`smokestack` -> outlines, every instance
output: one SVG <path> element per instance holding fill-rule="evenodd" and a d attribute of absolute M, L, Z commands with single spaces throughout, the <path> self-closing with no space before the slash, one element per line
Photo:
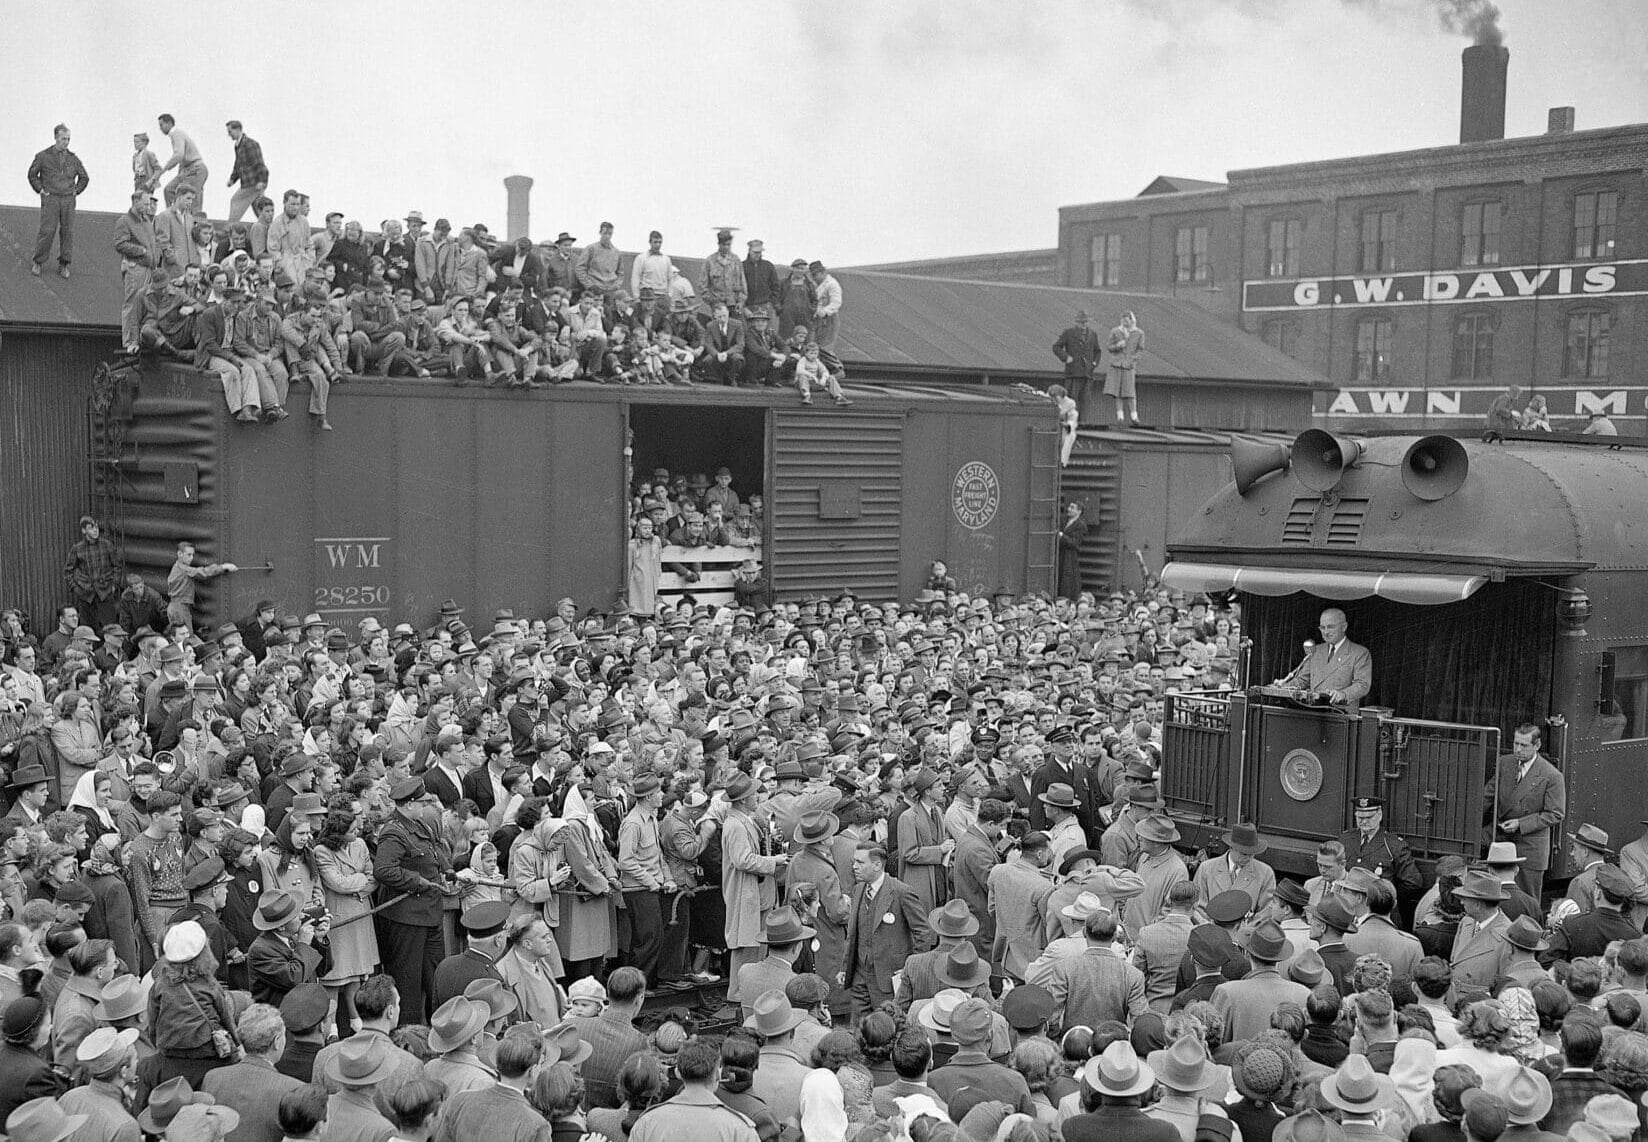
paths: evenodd
<path fill-rule="evenodd" d="M 530 176 L 512 175 L 504 179 L 507 197 L 506 237 L 510 242 L 522 237 L 530 237 L 530 194 L 534 181 Z M 1503 104 L 1503 83 L 1501 83 L 1501 109 Z"/>
<path fill-rule="evenodd" d="M 1497 43 L 1475 43 L 1462 52 L 1462 81 L 1460 143 L 1499 140 L 1504 138 L 1505 110 L 1509 50 Z"/>
<path fill-rule="evenodd" d="M 1547 134 L 1564 134 L 1571 133 L 1575 130 L 1576 118 L 1575 108 L 1571 106 L 1549 108 Z"/>

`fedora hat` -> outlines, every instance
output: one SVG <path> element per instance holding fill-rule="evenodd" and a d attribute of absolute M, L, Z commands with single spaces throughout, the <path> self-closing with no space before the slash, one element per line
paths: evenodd
<path fill-rule="evenodd" d="M 292 893 L 281 889 L 268 889 L 259 898 L 256 911 L 253 917 L 253 927 L 260 931 L 271 931 L 281 928 L 299 909 L 298 901 Z"/>
<path fill-rule="evenodd" d="M 788 944 L 810 939 L 817 934 L 815 929 L 804 925 L 794 908 L 787 906 L 776 908 L 767 914 L 760 939 L 761 943 L 771 945 Z"/>
<path fill-rule="evenodd" d="M 1594 824 L 1585 823 L 1569 835 L 1575 842 L 1591 850 L 1610 856 L 1614 852 L 1610 845 L 1610 838 L 1608 833 Z"/>
<path fill-rule="evenodd" d="M 782 989 L 772 989 L 760 995 L 751 1006 L 752 1014 L 744 1020 L 744 1027 L 766 1037 L 781 1035 L 794 1029 L 808 1018 L 807 1013 L 793 1008 Z"/>
<path fill-rule="evenodd" d="M 553 1058 L 548 1058 L 548 1062 L 563 1062 L 575 1067 L 588 1059 L 593 1052 L 594 1048 L 592 1043 L 582 1040 L 575 1025 L 566 1021 L 545 1033 L 544 1040 L 546 1053 L 553 1052 Z"/>
<path fill-rule="evenodd" d="M 1346 1135 L 1341 1125 L 1318 1110 L 1311 1109 L 1285 1118 L 1277 1124 L 1272 1135 L 1272 1142 L 1345 1142 Z"/>
<path fill-rule="evenodd" d="M 1255 926 L 1249 934 L 1246 944 L 1248 954 L 1251 958 L 1271 963 L 1279 962 L 1286 957 L 1290 945 L 1284 932 L 1275 921 L 1266 919 Z"/>
<path fill-rule="evenodd" d="M 346 1087 L 363 1087 L 376 1085 L 394 1073 L 398 1062 L 385 1048 L 384 1041 L 379 1035 L 358 1034 L 340 1042 L 337 1050 L 325 1062 L 324 1069 L 326 1076 Z"/>
<path fill-rule="evenodd" d="M 942 990 L 923 1006 L 917 1016 L 918 1023 L 939 1035 L 948 1037 L 951 1033 L 953 1016 L 956 1009 L 970 998 L 966 992 L 955 988 L 947 988 Z"/>
<path fill-rule="evenodd" d="M 839 831 L 840 825 L 839 818 L 833 813 L 822 810 L 813 810 L 802 815 L 792 834 L 794 842 L 801 845 L 808 845 L 820 843 L 832 837 Z"/>
<path fill-rule="evenodd" d="M 163 1083 L 152 1090 L 146 1107 L 137 1117 L 138 1124 L 147 1134 L 162 1135 L 181 1109 L 190 1105 L 214 1105 L 216 1100 L 209 1094 L 194 1092 L 186 1078 L 180 1076 Z"/>
<path fill-rule="evenodd" d="M 1335 896 L 1331 895 L 1323 898 L 1314 911 L 1317 919 L 1326 927 L 1346 934 L 1355 928 L 1355 921 L 1345 904 Z"/>
<path fill-rule="evenodd" d="M 1255 855 L 1268 849 L 1268 843 L 1259 835 L 1255 825 L 1251 823 L 1243 822 L 1233 825 L 1231 829 L 1222 834 L 1221 840 L 1230 850 L 1240 853 Z"/>
<path fill-rule="evenodd" d="M 1351 1054 L 1337 1071 L 1322 1081 L 1320 1088 L 1321 1098 L 1335 1108 L 1354 1114 L 1371 1114 L 1385 1104 L 1394 1090 L 1393 1082 L 1386 1076 L 1376 1073 L 1365 1055 Z"/>
<path fill-rule="evenodd" d="M 46 783 L 52 780 L 44 767 L 36 765 L 19 767 L 12 775 L 9 786 L 13 788 L 23 788 Z"/>
<path fill-rule="evenodd" d="M 1334 890 L 1356 892 L 1366 896 L 1379 879 L 1369 870 L 1360 866 L 1349 868 L 1334 886 Z"/>
<path fill-rule="evenodd" d="M 1214 1081 L 1216 1074 L 1211 1065 L 1203 1038 L 1196 1034 L 1184 1034 L 1168 1048 L 1152 1051 L 1148 1056 L 1149 1064 L 1156 1074 L 1157 1079 L 1163 1086 L 1176 1091 L 1189 1093 L 1203 1090 Z"/>
<path fill-rule="evenodd" d="M 1279 881 L 1275 889 L 1275 896 L 1294 907 L 1302 909 L 1309 906 L 1310 898 L 1308 890 L 1300 883 L 1291 879 L 1284 879 Z"/>
<path fill-rule="evenodd" d="M 299 750 L 290 754 L 282 760 L 279 771 L 282 778 L 295 776 L 313 768 L 315 764 L 315 758 Z"/>
<path fill-rule="evenodd" d="M 1471 869 L 1466 872 L 1460 886 L 1454 889 L 1454 896 L 1462 898 L 1484 900 L 1497 902 L 1505 900 L 1508 894 L 1505 884 L 1493 873 L 1483 870 Z"/>
<path fill-rule="evenodd" d="M 1550 1111 L 1553 1101 L 1553 1092 L 1548 1078 L 1543 1074 L 1523 1065 L 1503 1085 L 1499 1092 L 1506 1106 L 1510 1125 L 1529 1125 L 1537 1123 Z"/>
<path fill-rule="evenodd" d="M 61 1108 L 55 1098 L 43 1097 L 25 1102 L 12 1111 L 5 1121 L 5 1127 L 12 1142 L 62 1142 L 88 1121 L 89 1116 L 84 1114 L 69 1115 Z"/>
<path fill-rule="evenodd" d="M 1039 795 L 1038 800 L 1045 804 L 1050 806 L 1074 810 L 1080 807 L 1071 785 L 1064 783 L 1053 783 L 1044 794 Z"/>
<path fill-rule="evenodd" d="M 435 1054 L 446 1054 L 468 1043 L 480 1033 L 490 1018 L 490 1009 L 486 1004 L 460 995 L 449 1000 L 436 1011 L 430 1021 L 429 1047 Z"/>
<path fill-rule="evenodd" d="M 1313 989 L 1322 982 L 1326 974 L 1326 965 L 1319 953 L 1314 947 L 1308 947 L 1287 964 L 1287 977 L 1291 980 Z"/>
<path fill-rule="evenodd" d="M 1109 911 L 1100 896 L 1090 892 L 1081 892 L 1074 901 L 1059 910 L 1060 915 L 1073 920 L 1085 922 L 1089 918 L 1101 912 Z"/>
<path fill-rule="evenodd" d="M 749 796 L 755 787 L 753 779 L 747 774 L 738 772 L 730 779 L 725 787 L 726 799 L 731 802 L 737 802 Z"/>
<path fill-rule="evenodd" d="M 964 941 L 949 950 L 944 958 L 939 962 L 936 973 L 940 981 L 952 987 L 969 991 L 989 981 L 991 974 L 991 967 L 989 962 L 980 958 L 974 945 L 969 941 Z"/>
<path fill-rule="evenodd" d="M 1107 1047 L 1102 1054 L 1086 1062 L 1082 1074 L 1083 1079 L 1095 1092 L 1112 1097 L 1131 1097 L 1143 1094 L 1154 1086 L 1156 1078 L 1151 1066 L 1140 1060 L 1131 1043 L 1125 1039 L 1118 1039 Z"/>
<path fill-rule="evenodd" d="M 1524 863 L 1526 858 L 1519 854 L 1514 843 L 1506 841 L 1499 841 L 1490 844 L 1485 860 L 1487 865 L 1507 865 Z"/>
<path fill-rule="evenodd" d="M 1173 821 L 1164 815 L 1152 814 L 1137 823 L 1136 834 L 1140 839 L 1160 843 L 1172 843 L 1180 840 L 1180 833 Z"/>
<path fill-rule="evenodd" d="M 1526 916 L 1520 916 L 1506 929 L 1505 938 L 1507 943 L 1529 952 L 1537 952 L 1547 950 L 1549 945 L 1539 924 Z"/>
<path fill-rule="evenodd" d="M 972 913 L 965 901 L 958 897 L 953 897 L 943 905 L 929 912 L 927 919 L 928 925 L 935 935 L 942 938 L 961 939 L 973 936 L 979 931 L 980 922 Z"/>
<path fill-rule="evenodd" d="M 464 997 L 487 1006 L 489 1014 L 488 1023 L 503 1018 L 516 1012 L 519 1007 L 519 999 L 499 979 L 477 979 L 470 982 L 463 991 Z"/>
<path fill-rule="evenodd" d="M 99 1002 L 95 1005 L 93 1013 L 98 1022 L 111 1023 L 137 1017 L 147 1008 L 148 988 L 139 977 L 127 974 L 115 977 L 103 986 Z"/>

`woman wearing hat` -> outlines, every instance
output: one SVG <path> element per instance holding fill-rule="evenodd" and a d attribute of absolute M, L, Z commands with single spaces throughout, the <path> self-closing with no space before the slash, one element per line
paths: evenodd
<path fill-rule="evenodd" d="M 148 1004 L 148 1023 L 160 1060 L 157 1083 L 181 1077 L 198 1089 L 208 1071 L 235 1061 L 237 1046 L 233 1031 L 235 1016 L 228 995 L 216 977 L 217 963 L 210 951 L 207 936 L 199 924 L 187 920 L 168 929 L 162 941 L 162 958 L 156 967 Z"/>

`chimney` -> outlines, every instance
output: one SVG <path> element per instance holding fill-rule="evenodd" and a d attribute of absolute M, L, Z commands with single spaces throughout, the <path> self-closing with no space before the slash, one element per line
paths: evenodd
<path fill-rule="evenodd" d="M 504 179 L 507 196 L 507 210 L 506 233 L 507 240 L 512 241 L 522 237 L 530 237 L 530 194 L 534 181 L 530 176 L 512 175 Z"/>
<path fill-rule="evenodd" d="M 1462 52 L 1462 81 L 1460 143 L 1500 140 L 1504 138 L 1505 108 L 1509 49 L 1497 44 L 1473 44 Z"/>
<path fill-rule="evenodd" d="M 1575 129 L 1576 115 L 1575 108 L 1571 106 L 1549 108 L 1548 116 L 1547 134 L 1554 135 L 1572 133 Z"/>

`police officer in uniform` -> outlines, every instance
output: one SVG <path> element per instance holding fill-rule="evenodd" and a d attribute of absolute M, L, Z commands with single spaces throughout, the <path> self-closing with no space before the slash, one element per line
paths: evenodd
<path fill-rule="evenodd" d="M 1384 802 L 1378 797 L 1359 797 L 1353 803 L 1355 827 L 1340 834 L 1338 840 L 1345 847 L 1347 868 L 1360 867 L 1372 872 L 1376 877 L 1392 882 L 1405 909 L 1410 908 L 1424 890 L 1423 877 L 1404 839 L 1386 830 L 1383 823 Z"/>

